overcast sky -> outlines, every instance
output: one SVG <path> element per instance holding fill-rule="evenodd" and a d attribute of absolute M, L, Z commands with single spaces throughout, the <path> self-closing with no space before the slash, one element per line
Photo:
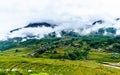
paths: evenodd
<path fill-rule="evenodd" d="M 0 0 L 0 35 L 3 35 L 12 29 L 19 28 L 17 27 L 22 27 L 26 25 L 31 22 L 36 22 L 47 21 L 56 23 L 69 22 L 76 22 L 77 18 L 84 18 L 86 22 L 91 18 L 91 17 L 96 18 L 96 16 L 101 17 L 107 17 L 107 16 L 112 18 L 113 17 L 120 17 L 120 0 Z"/>

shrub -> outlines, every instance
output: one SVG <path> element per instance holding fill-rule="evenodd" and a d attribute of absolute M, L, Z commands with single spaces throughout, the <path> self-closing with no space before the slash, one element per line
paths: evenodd
<path fill-rule="evenodd" d="M 119 52 L 120 54 L 120 44 L 116 43 L 112 45 L 112 50 L 115 52 Z"/>
<path fill-rule="evenodd" d="M 118 59 L 120 57 L 119 53 L 114 53 L 111 55 L 111 59 Z"/>

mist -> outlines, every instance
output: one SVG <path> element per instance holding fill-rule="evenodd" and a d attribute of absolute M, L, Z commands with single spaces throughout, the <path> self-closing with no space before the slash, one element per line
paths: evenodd
<path fill-rule="evenodd" d="M 8 38 L 9 36 L 10 38 L 17 37 L 25 37 L 27 33 L 28 34 L 35 35 L 40 35 L 41 38 L 45 34 L 56 31 L 59 37 L 59 32 L 62 30 L 68 29 L 72 29 L 76 31 L 76 32 L 80 32 L 82 34 L 88 34 L 92 31 L 95 31 L 100 28 L 105 27 L 112 27 L 114 24 L 114 27 L 118 29 L 117 33 L 116 34 L 120 35 L 120 23 L 119 21 L 115 21 L 115 19 L 120 17 L 120 9 L 119 11 L 120 4 L 119 6 L 120 2 L 119 0 L 79 0 L 4 0 L 0 0 L 0 26 L 1 24 L 0 31 L 0 40 L 3 40 Z M 35 28 L 31 28 L 25 29 L 25 28 L 17 32 L 11 33 L 8 31 L 21 27 L 23 27 L 29 24 L 29 23 L 33 23 L 36 22 L 47 22 L 49 23 L 58 25 L 58 27 L 54 28 L 55 29 L 43 27 Z M 105 21 L 106 22 L 101 25 L 98 24 L 94 26 L 91 26 L 94 21 L 101 20 L 101 19 Z M 79 28 L 83 28 L 85 29 L 81 32 L 78 30 L 77 29 Z M 86 26 L 87 27 L 90 26 L 92 27 L 86 30 Z"/>

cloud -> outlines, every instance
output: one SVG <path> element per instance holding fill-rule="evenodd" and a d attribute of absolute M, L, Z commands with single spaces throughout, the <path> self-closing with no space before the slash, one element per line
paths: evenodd
<path fill-rule="evenodd" d="M 52 23 L 56 23 L 54 24 L 62 25 L 60 27 L 56 29 L 56 30 L 72 28 L 74 29 L 76 28 L 83 27 L 90 24 L 95 21 L 101 19 L 103 19 L 107 21 L 106 24 L 106 26 L 112 24 L 110 23 L 115 23 L 113 18 L 120 17 L 120 9 L 119 11 L 120 4 L 119 6 L 120 2 L 119 0 L 82 0 L 0 0 L 0 36 L 1 34 L 0 39 L 2 39 L 5 37 L 3 36 L 8 36 L 10 30 L 17 28 L 22 27 L 30 23 L 31 22 L 39 22 L 46 21 Z M 9 36 L 12 37 L 13 35 Z M 22 30 L 21 32 L 23 32 Z M 89 32 L 88 30 L 87 32 Z M 118 24 L 117 25 L 118 27 Z M 25 31 L 26 33 L 26 30 Z M 14 34 L 15 36 L 15 33 Z"/>

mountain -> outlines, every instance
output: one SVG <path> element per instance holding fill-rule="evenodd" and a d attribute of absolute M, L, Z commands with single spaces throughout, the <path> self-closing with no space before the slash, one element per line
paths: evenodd
<path fill-rule="evenodd" d="M 22 27 L 24 28 L 19 28 L 11 30 L 10 33 L 21 30 L 21 29 L 26 28 L 31 28 L 44 27 L 42 26 L 47 27 L 54 28 L 56 25 L 57 27 L 57 25 L 46 23 L 48 22 L 41 22 L 39 23 L 31 23 L 26 26 Z"/>
<path fill-rule="evenodd" d="M 92 25 L 94 25 L 98 23 L 99 24 L 103 24 L 105 22 L 103 20 L 99 20 L 92 23 Z"/>
<path fill-rule="evenodd" d="M 10 35 L 8 36 L 13 36 L 13 38 L 16 37 L 31 37 L 31 35 L 33 39 L 33 36 L 39 38 L 46 36 L 47 35 L 51 35 L 54 31 L 54 35 L 57 36 L 59 36 L 60 37 L 64 35 L 65 36 L 74 36 L 89 35 L 109 35 L 111 36 L 120 35 L 120 25 L 119 27 L 120 22 L 120 18 L 114 18 L 116 19 L 107 20 L 103 19 L 99 19 L 91 21 L 90 22 L 89 24 L 80 23 L 79 21 L 79 25 L 77 22 L 75 26 L 73 22 L 73 25 L 71 21 L 71 23 L 59 24 L 59 25 L 46 22 L 40 22 L 30 23 L 27 25 L 23 27 L 14 29 L 10 31 Z"/>
<path fill-rule="evenodd" d="M 15 32 L 13 31 L 17 31 L 23 28 L 16 28 L 18 29 L 11 30 L 10 33 Z"/>
<path fill-rule="evenodd" d="M 42 27 L 42 26 L 54 28 L 56 25 L 53 25 L 46 22 L 43 22 L 39 23 L 31 23 L 23 28 L 35 27 Z"/>

